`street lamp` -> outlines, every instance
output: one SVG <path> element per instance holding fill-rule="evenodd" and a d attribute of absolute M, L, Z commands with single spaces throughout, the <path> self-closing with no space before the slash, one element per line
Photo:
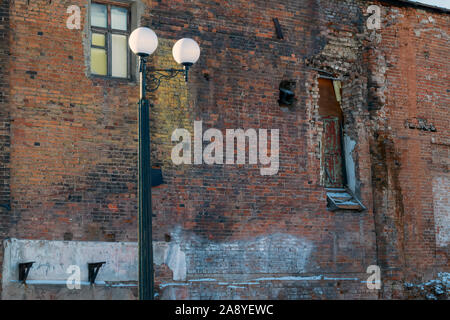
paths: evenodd
<path fill-rule="evenodd" d="M 139 27 L 132 32 L 129 38 L 129 44 L 130 48 L 139 58 L 140 86 L 140 97 L 138 110 L 139 116 L 139 183 L 138 236 L 139 258 L 139 277 L 138 281 L 139 289 L 139 299 L 144 300 L 154 300 L 154 292 L 153 256 L 152 237 L 152 215 L 151 192 L 151 168 L 150 145 L 149 112 L 149 104 L 146 98 L 146 91 L 153 92 L 157 90 L 160 84 L 162 79 L 169 79 L 183 73 L 187 83 L 189 69 L 198 59 L 200 55 L 200 49 L 197 43 L 193 39 L 185 38 L 178 40 L 175 44 L 172 51 L 175 61 L 183 66 L 183 69 L 149 69 L 149 85 L 146 84 L 146 60 L 156 49 L 158 45 L 158 38 L 154 31 L 145 27 Z"/>

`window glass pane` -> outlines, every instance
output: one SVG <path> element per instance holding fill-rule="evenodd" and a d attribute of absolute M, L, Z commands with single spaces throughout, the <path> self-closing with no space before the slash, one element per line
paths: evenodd
<path fill-rule="evenodd" d="M 91 25 L 94 26 L 106 28 L 107 26 L 107 9 L 106 5 L 97 4 L 92 2 L 91 7 Z"/>
<path fill-rule="evenodd" d="M 107 59 L 106 50 L 104 49 L 95 48 L 91 48 L 91 72 L 98 75 L 107 75 Z"/>
<path fill-rule="evenodd" d="M 112 76 L 116 77 L 120 77 L 127 78 L 127 41 L 126 36 L 113 34 L 112 37 Z"/>
<path fill-rule="evenodd" d="M 92 33 L 92 45 L 104 47 L 105 45 L 105 36 L 104 34 Z"/>
<path fill-rule="evenodd" d="M 127 14 L 128 10 L 125 8 L 116 7 L 112 7 L 111 10 L 111 27 L 112 29 L 123 30 L 127 30 Z"/>

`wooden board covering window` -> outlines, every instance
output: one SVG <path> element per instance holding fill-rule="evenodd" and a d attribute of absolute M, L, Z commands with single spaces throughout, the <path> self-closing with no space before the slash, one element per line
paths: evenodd
<path fill-rule="evenodd" d="M 344 186 L 344 179 L 342 143 L 342 132 L 343 114 L 340 106 L 336 98 L 332 81 L 328 79 L 323 79 L 319 78 L 319 114 L 323 123 L 323 132 L 321 148 L 321 158 L 324 181 L 324 185 L 327 187 L 333 187 L 340 188 Z"/>

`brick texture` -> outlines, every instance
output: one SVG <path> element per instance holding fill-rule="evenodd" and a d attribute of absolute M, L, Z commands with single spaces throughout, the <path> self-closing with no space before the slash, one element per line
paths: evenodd
<path fill-rule="evenodd" d="M 10 191 L 10 111 L 8 104 L 9 82 L 8 64 L 9 58 L 9 1 L 1 1 L 0 4 L 0 236 L 3 240 L 8 234 L 10 212 L 10 200 L 11 198 Z M 0 265 L 3 261 L 3 246 L 0 250 Z M 0 282 L 2 277 L 0 274 Z"/>

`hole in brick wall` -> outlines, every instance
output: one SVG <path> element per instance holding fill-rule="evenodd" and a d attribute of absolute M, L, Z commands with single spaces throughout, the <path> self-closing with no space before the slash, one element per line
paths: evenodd
<path fill-rule="evenodd" d="M 295 95 L 294 91 L 296 87 L 296 85 L 295 81 L 288 80 L 284 80 L 280 82 L 279 89 L 279 98 L 278 102 L 281 108 L 282 107 L 290 107 L 294 106 L 296 101 Z"/>
<path fill-rule="evenodd" d="M 37 76 L 37 72 L 35 71 L 29 70 L 24 73 L 29 74 L 31 79 L 34 79 L 35 77 L 36 74 Z"/>
<path fill-rule="evenodd" d="M 105 237 L 106 241 L 113 242 L 114 242 L 116 238 L 115 239 L 115 234 L 113 233 L 109 233 L 111 234 L 106 234 Z"/>
<path fill-rule="evenodd" d="M 82 198 L 82 196 L 80 195 L 75 195 L 69 194 L 68 197 L 68 201 L 75 202 L 81 202 Z"/>
<path fill-rule="evenodd" d="M 170 242 L 171 240 L 171 236 L 169 234 L 165 234 L 165 236 L 164 237 L 166 242 Z"/>
<path fill-rule="evenodd" d="M 68 232 L 64 233 L 63 237 L 64 241 L 69 241 L 73 240 L 73 234 L 71 232 Z"/>
<path fill-rule="evenodd" d="M 203 73 L 203 76 L 206 81 L 209 81 L 210 80 L 210 76 L 209 73 Z"/>

